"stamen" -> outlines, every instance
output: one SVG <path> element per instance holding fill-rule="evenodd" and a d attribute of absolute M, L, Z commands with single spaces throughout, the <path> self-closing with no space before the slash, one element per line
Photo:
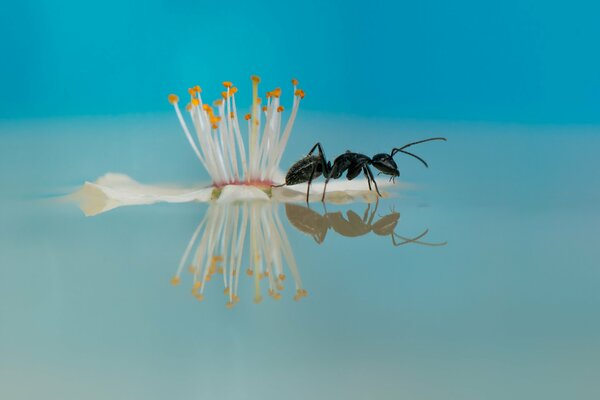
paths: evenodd
<path fill-rule="evenodd" d="M 248 140 L 249 151 L 247 156 L 244 140 L 239 125 L 237 110 L 234 96 L 238 89 L 229 81 L 221 82 L 226 90 L 221 92 L 221 98 L 214 102 L 215 110 L 201 99 L 201 88 L 197 85 L 187 90 L 191 98 L 190 103 L 186 108 L 192 120 L 197 140 L 193 139 L 177 106 L 179 99 L 174 93 L 168 96 L 169 102 L 174 105 L 180 123 L 192 148 L 210 175 L 215 186 L 236 183 L 259 181 L 264 182 L 271 182 L 276 172 L 296 117 L 299 102 L 304 96 L 304 92 L 296 88 L 298 80 L 292 79 L 294 97 L 291 114 L 282 133 L 281 130 L 281 114 L 285 108 L 278 102 L 282 92 L 280 87 L 266 93 L 267 102 L 263 102 L 258 93 L 259 76 L 252 76 L 252 106 L 249 114 L 244 117 L 248 122 Z M 238 151 L 241 162 L 241 174 L 238 168 Z"/>

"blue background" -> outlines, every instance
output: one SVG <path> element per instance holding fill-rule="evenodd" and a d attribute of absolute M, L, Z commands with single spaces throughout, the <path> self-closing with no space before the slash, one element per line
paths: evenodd
<path fill-rule="evenodd" d="M 597 109 L 600 98 L 600 58 L 597 47 L 600 36 L 600 6 L 595 2 L 519 1 L 487 2 L 471 1 L 367 2 L 347 1 L 311 2 L 161 1 L 119 2 L 40 1 L 2 2 L 0 9 L 0 85 L 4 94 L 0 99 L 0 119 L 35 117 L 156 112 L 167 110 L 166 93 L 185 93 L 186 88 L 197 83 L 216 97 L 221 80 L 232 80 L 243 89 L 250 74 L 258 73 L 269 87 L 284 85 L 296 75 L 308 94 L 302 108 L 329 112 L 409 118 L 559 123 L 600 121 Z"/>
<path fill-rule="evenodd" d="M 600 295 L 600 185 L 599 62 L 598 48 L 600 6 L 534 1 L 492 3 L 416 1 L 401 5 L 366 2 L 137 2 L 80 2 L 20 1 L 0 3 L 0 333 L 0 399 L 257 399 L 417 399 L 421 400 L 600 399 Z M 429 162 L 429 169 L 409 157 L 396 157 L 404 184 L 380 202 L 375 221 L 395 210 L 401 215 L 395 231 L 410 238 L 428 229 L 426 241 L 449 243 L 443 247 L 392 246 L 391 239 L 371 233 L 348 238 L 330 228 L 322 245 L 287 221 L 284 205 L 271 204 L 281 217 L 308 297 L 296 304 L 290 273 L 281 300 L 252 304 L 252 279 L 240 279 L 240 304 L 227 311 L 220 281 L 213 279 L 202 304 L 190 294 L 193 279 L 186 273 L 176 288 L 170 284 L 184 249 L 209 205 L 195 203 L 124 207 L 88 219 L 62 196 L 109 172 L 124 173 L 143 183 L 192 187 L 210 179 L 195 157 L 165 96 L 171 91 L 185 96 L 187 86 L 201 84 L 207 101 L 219 94 L 224 79 L 240 86 L 239 109 L 248 109 L 251 73 L 263 77 L 263 90 L 282 85 L 286 119 L 290 109 L 289 79 L 296 75 L 307 92 L 280 166 L 284 171 L 320 140 L 329 159 L 349 149 L 370 155 L 419 139 L 441 135 L 449 141 L 424 144 L 413 150 Z M 366 204 L 311 204 L 314 213 L 352 211 L 362 217 Z"/>

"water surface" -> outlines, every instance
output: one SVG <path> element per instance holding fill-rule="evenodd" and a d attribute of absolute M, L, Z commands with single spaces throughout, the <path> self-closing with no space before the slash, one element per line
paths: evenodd
<path fill-rule="evenodd" d="M 181 256 L 198 224 L 210 209 L 207 204 L 166 204 L 120 208 L 95 217 L 85 217 L 75 205 L 55 199 L 110 171 L 125 173 L 144 183 L 191 184 L 207 180 L 172 115 L 18 121 L 0 123 L 0 397 L 16 399 L 41 398 L 80 399 L 184 398 L 265 399 L 346 398 L 415 399 L 598 398 L 597 375 L 600 357 L 599 284 L 600 199 L 598 150 L 600 128 L 593 126 L 527 126 L 445 122 L 384 121 L 303 113 L 288 146 L 282 165 L 290 165 L 319 140 L 330 158 L 348 149 L 373 154 L 423 137 L 446 136 L 449 142 L 425 144 L 414 151 L 430 162 L 429 170 L 410 158 L 398 158 L 403 180 L 413 187 L 380 202 L 370 222 L 374 204 L 327 205 L 311 204 L 310 210 L 274 205 L 267 211 L 280 218 L 307 295 L 295 302 L 293 278 L 288 272 L 280 301 L 271 299 L 263 285 L 263 302 L 254 305 L 254 280 L 243 273 L 239 278 L 239 302 L 230 310 L 218 278 L 207 283 L 202 303 L 193 296 L 191 274 L 183 272 L 179 286 L 170 284 Z M 408 242 L 395 247 L 391 236 L 376 234 L 372 224 L 391 215 L 397 219 L 396 235 L 411 239 L 427 232 L 419 241 L 446 245 L 434 246 Z M 245 252 L 242 271 L 251 266 Z M 358 220 L 352 230 L 344 222 Z"/>

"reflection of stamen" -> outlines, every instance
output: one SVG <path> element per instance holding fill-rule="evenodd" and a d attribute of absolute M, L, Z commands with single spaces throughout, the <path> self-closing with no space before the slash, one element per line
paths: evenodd
<path fill-rule="evenodd" d="M 241 272 L 244 248 L 248 247 L 250 264 L 245 273 L 254 281 L 254 302 L 259 304 L 263 300 L 260 283 L 266 276 L 269 296 L 277 301 L 281 296 L 279 292 L 283 290 L 282 281 L 286 279 L 284 268 L 284 261 L 294 280 L 296 293 L 294 297 L 297 301 L 307 293 L 302 287 L 300 276 L 285 231 L 275 208 L 269 203 L 246 203 L 235 205 L 226 205 L 214 204 L 210 206 L 205 216 L 194 233 L 181 259 L 177 273 L 172 282 L 178 281 L 182 268 L 191 256 L 192 265 L 189 270 L 194 276 L 192 293 L 198 300 L 202 298 L 207 283 L 216 272 L 223 275 L 224 294 L 227 298 L 226 306 L 231 308 L 239 301 L 238 292 L 238 283 Z M 245 245 L 247 235 L 249 240 L 248 246 Z M 193 247 L 197 247 L 192 255 Z"/>

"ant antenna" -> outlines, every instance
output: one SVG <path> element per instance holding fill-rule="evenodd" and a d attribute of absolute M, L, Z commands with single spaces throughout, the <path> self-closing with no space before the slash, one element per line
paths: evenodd
<path fill-rule="evenodd" d="M 399 148 L 395 148 L 392 150 L 390 155 L 393 157 L 396 153 L 400 152 L 411 156 L 417 159 L 423 163 L 427 168 L 429 166 L 428 165 L 426 161 L 420 157 L 414 154 L 404 150 L 405 148 L 418 144 L 430 141 L 439 140 L 447 141 L 446 140 L 448 139 L 441 137 L 437 137 L 433 138 L 430 138 L 407 144 Z"/>

